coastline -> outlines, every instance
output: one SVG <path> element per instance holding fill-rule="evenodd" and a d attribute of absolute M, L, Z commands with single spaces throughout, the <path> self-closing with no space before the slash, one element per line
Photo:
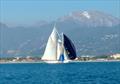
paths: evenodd
<path fill-rule="evenodd" d="M 44 61 L 36 61 L 36 62 L 25 61 L 25 62 L 0 62 L 0 64 L 34 64 L 34 63 L 46 63 Z M 98 61 L 98 60 L 92 60 L 92 61 L 72 61 L 68 63 L 92 63 L 92 62 L 98 62 L 101 63 L 101 62 L 120 62 L 120 60 L 107 60 L 107 61 Z M 60 63 L 60 64 L 63 64 L 63 63 Z M 47 63 L 46 64 L 47 64 Z"/>

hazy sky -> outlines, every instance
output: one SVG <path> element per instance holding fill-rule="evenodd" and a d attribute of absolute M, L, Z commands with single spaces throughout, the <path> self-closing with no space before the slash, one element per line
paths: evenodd
<path fill-rule="evenodd" d="M 118 0 L 65 0 L 67 1 L 63 0 L 0 0 L 0 22 L 2 22 L 7 24 L 11 26 L 12 25 L 23 25 L 27 24 L 28 25 L 33 24 L 38 21 L 43 20 L 52 21 L 50 20 L 55 20 L 59 17 L 67 14 L 73 11 L 84 10 L 95 10 L 102 11 L 106 13 L 110 14 L 116 17 L 120 17 L 120 1 Z"/>

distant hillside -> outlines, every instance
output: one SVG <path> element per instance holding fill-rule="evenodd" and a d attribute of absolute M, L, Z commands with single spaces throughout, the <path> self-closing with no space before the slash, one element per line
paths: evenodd
<path fill-rule="evenodd" d="M 74 43 L 76 47 L 78 56 L 85 55 L 94 55 L 98 56 L 101 55 L 105 55 L 117 53 L 120 53 L 120 46 L 119 48 L 120 42 L 120 19 L 104 13 L 96 11 L 76 11 L 78 12 L 73 12 L 65 16 L 58 18 L 56 21 L 43 23 L 43 21 L 37 25 L 34 25 L 30 27 L 20 27 L 22 26 L 11 28 L 4 24 L 0 23 L 1 41 L 1 46 L 0 44 L 1 52 L 1 56 L 25 56 L 29 55 L 36 56 L 40 56 L 43 54 L 46 44 L 48 37 L 50 34 L 52 30 L 55 23 L 56 23 L 56 28 L 57 28 L 59 32 L 63 32 L 68 35 Z"/>

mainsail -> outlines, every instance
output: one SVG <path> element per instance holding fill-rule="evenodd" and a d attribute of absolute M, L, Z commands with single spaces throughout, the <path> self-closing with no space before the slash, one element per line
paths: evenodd
<path fill-rule="evenodd" d="M 57 60 L 57 46 L 58 38 L 58 34 L 56 29 L 55 26 L 50 36 L 49 37 L 46 47 L 44 54 L 42 58 L 42 60 Z"/>

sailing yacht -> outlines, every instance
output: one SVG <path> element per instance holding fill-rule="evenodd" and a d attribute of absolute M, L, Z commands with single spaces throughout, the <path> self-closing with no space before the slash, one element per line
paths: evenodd
<path fill-rule="evenodd" d="M 50 36 L 49 36 L 45 51 L 43 57 L 41 59 L 46 63 L 69 63 L 70 61 L 75 59 L 76 57 L 76 51 L 74 46 L 70 39 L 64 34 L 62 32 L 62 36 L 61 34 L 60 36 L 56 29 L 54 25 L 54 27 L 53 30 Z"/>

